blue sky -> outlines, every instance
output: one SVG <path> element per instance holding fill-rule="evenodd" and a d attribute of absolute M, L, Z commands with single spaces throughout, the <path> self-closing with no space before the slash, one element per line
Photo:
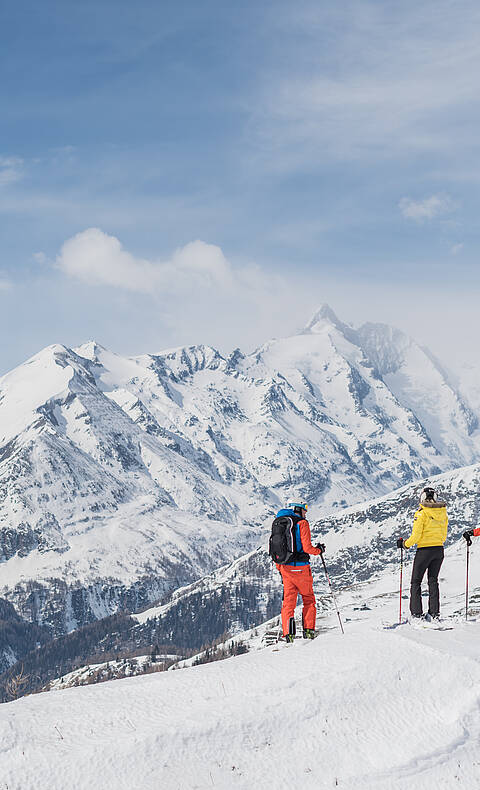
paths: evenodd
<path fill-rule="evenodd" d="M 480 327 L 478 245 L 480 8 L 476 2 L 346 1 L 225 3 L 218 0 L 171 2 L 54 2 L 5 4 L 0 13 L 0 333 L 0 373 L 52 342 L 76 345 L 92 337 L 120 353 L 138 353 L 186 343 L 207 342 L 226 350 L 238 344 L 248 350 L 270 337 L 300 328 L 317 305 L 327 300 L 346 322 L 385 321 L 404 328 L 448 361 L 475 352 Z"/>

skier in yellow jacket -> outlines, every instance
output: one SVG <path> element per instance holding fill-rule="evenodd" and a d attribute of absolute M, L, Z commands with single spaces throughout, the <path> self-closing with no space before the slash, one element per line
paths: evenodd
<path fill-rule="evenodd" d="M 421 585 L 425 572 L 428 571 L 429 605 L 427 619 L 438 619 L 440 610 L 439 597 L 438 577 L 444 556 L 444 550 L 443 545 L 447 536 L 448 519 L 445 502 L 438 501 L 436 491 L 432 488 L 427 487 L 422 491 L 419 510 L 415 513 L 412 532 L 408 539 L 398 538 L 397 547 L 409 548 L 417 543 L 417 550 L 414 561 L 411 580 L 410 612 L 413 618 L 423 618 L 421 591 Z"/>

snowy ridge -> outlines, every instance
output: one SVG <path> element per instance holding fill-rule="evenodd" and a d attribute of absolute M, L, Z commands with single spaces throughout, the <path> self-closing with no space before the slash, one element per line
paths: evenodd
<path fill-rule="evenodd" d="M 85 790 L 97 786 L 101 776 L 102 790 L 118 790 L 120 775 L 122 786 L 156 790 L 159 786 L 190 788 L 291 788 L 300 783 L 307 788 L 330 787 L 397 790 L 476 787 L 480 760 L 478 620 L 466 624 L 454 619 L 452 632 L 416 630 L 407 625 L 384 631 L 381 620 L 396 622 L 398 600 L 393 576 L 357 590 L 358 604 L 354 621 L 346 618 L 345 637 L 338 630 L 328 630 L 312 642 L 300 642 L 281 648 L 252 649 L 249 653 L 217 663 L 27 697 L 0 707 L 0 737 L 3 743 L 2 778 L 10 787 Z M 376 593 L 377 608 L 369 607 Z M 450 593 L 443 583 L 444 599 Z"/>
<path fill-rule="evenodd" d="M 81 667 L 50 682 L 46 690 L 53 691 L 116 679 L 152 673 L 158 671 L 162 671 L 179 657 L 175 654 L 166 654 L 164 655 L 143 655 L 93 664 Z"/>

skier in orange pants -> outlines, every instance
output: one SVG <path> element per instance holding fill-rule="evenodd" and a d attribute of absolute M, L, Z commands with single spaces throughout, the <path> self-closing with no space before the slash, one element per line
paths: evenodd
<path fill-rule="evenodd" d="M 294 619 L 294 612 L 296 607 L 298 594 L 301 595 L 303 603 L 303 611 L 302 618 L 305 638 L 307 638 L 306 632 L 315 630 L 316 614 L 316 610 L 315 599 L 313 591 L 313 582 L 311 569 L 309 564 L 302 567 L 278 566 L 282 578 L 284 590 L 282 608 L 281 612 L 283 632 L 284 636 L 289 635 L 290 627 L 293 631 L 293 625 L 290 625 L 290 621 Z"/>
<path fill-rule="evenodd" d="M 276 518 L 288 517 L 292 519 L 293 525 L 292 535 L 293 541 L 293 552 L 285 564 L 276 564 L 277 568 L 281 574 L 284 588 L 282 609 L 281 613 L 283 634 L 287 641 L 293 642 L 295 634 L 295 622 L 294 615 L 298 593 L 303 599 L 303 638 L 314 638 L 315 633 L 316 611 L 312 574 L 310 566 L 310 555 L 321 555 L 325 548 L 323 544 L 312 545 L 310 527 L 305 517 L 308 507 L 306 503 L 288 503 L 287 508 L 279 511 Z"/>

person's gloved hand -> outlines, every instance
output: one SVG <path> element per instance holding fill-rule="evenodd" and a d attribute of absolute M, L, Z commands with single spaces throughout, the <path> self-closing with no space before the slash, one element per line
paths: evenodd
<path fill-rule="evenodd" d="M 321 543 L 317 543 L 315 547 L 316 547 L 318 550 L 319 548 L 322 555 L 325 551 L 325 544 Z"/>
<path fill-rule="evenodd" d="M 397 541 L 396 546 L 397 544 L 397 548 L 406 548 L 404 544 L 404 539 L 402 538 L 398 538 Z"/>
<path fill-rule="evenodd" d="M 474 536 L 474 531 L 475 530 L 471 529 L 466 531 L 463 534 L 463 536 L 466 541 L 468 546 L 472 545 L 472 540 L 470 539 Z"/>

